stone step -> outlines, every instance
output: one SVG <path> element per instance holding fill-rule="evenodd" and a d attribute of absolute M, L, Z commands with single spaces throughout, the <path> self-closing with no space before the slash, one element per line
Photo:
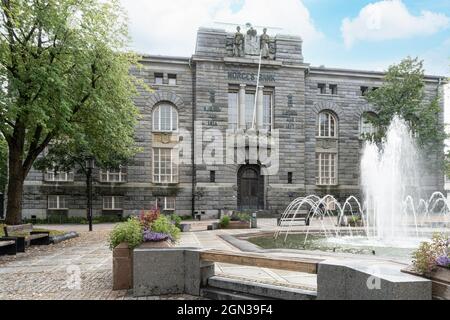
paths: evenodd
<path fill-rule="evenodd" d="M 211 287 L 207 287 L 201 289 L 200 293 L 201 297 L 208 299 L 215 300 L 267 300 L 268 298 L 260 296 L 251 295 L 239 292 L 223 289 Z"/>
<path fill-rule="evenodd" d="M 262 297 L 271 299 L 286 300 L 312 300 L 316 299 L 317 293 L 314 291 L 310 291 L 298 288 L 286 287 L 272 284 L 260 283 L 238 279 L 229 278 L 220 276 L 214 276 L 208 279 L 208 287 L 218 289 L 241 293 L 246 295 Z"/>

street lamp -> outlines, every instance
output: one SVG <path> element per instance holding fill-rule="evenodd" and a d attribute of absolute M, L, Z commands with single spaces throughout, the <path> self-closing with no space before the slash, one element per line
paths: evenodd
<path fill-rule="evenodd" d="M 93 157 L 89 157 L 86 161 L 87 175 L 87 191 L 88 195 L 87 208 L 87 217 L 89 224 L 89 231 L 92 231 L 92 219 L 93 215 L 92 204 L 93 193 L 92 182 L 92 170 L 94 169 L 95 161 Z"/>

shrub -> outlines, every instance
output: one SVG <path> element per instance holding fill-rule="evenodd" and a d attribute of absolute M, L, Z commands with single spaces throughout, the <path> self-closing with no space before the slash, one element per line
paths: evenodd
<path fill-rule="evenodd" d="M 434 270 L 436 266 L 449 260 L 444 258 L 444 256 L 448 258 L 449 242 L 448 238 L 442 234 L 434 234 L 432 238 L 431 242 L 422 242 L 417 250 L 412 254 L 413 260 L 413 265 L 415 270 L 423 274 L 428 274 Z"/>
<path fill-rule="evenodd" d="M 251 221 L 251 216 L 249 214 L 243 213 L 233 213 L 231 217 L 231 221 L 247 221 L 247 222 Z"/>
<path fill-rule="evenodd" d="M 222 217 L 220 221 L 220 225 L 222 228 L 226 228 L 229 224 L 231 219 L 229 216 L 225 216 L 223 217 Z"/>
<path fill-rule="evenodd" d="M 175 226 L 169 218 L 163 215 L 161 215 L 152 223 L 151 230 L 151 231 L 155 231 L 154 232 L 167 234 L 169 235 L 172 241 L 176 241 L 179 239 L 180 235 L 180 229 Z"/>
<path fill-rule="evenodd" d="M 174 213 L 170 217 L 171 220 L 177 228 L 181 230 L 181 226 L 180 226 L 182 219 L 181 217 Z"/>
<path fill-rule="evenodd" d="M 140 245 L 143 241 L 143 230 L 141 225 L 138 219 L 133 217 L 128 219 L 128 221 L 120 223 L 114 228 L 110 234 L 109 239 L 109 244 L 111 249 L 113 249 L 121 243 L 128 243 L 129 248 L 133 249 Z"/>
<path fill-rule="evenodd" d="M 154 221 L 158 219 L 160 216 L 160 211 L 156 209 L 157 210 L 141 211 L 139 218 L 139 220 L 144 229 L 150 229 Z"/>

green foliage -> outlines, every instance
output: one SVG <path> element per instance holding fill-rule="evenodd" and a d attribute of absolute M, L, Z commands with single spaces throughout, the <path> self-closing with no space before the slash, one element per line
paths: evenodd
<path fill-rule="evenodd" d="M 229 224 L 231 220 L 232 219 L 228 216 L 223 216 L 220 221 L 220 225 L 222 228 L 226 228 Z"/>
<path fill-rule="evenodd" d="M 436 261 L 439 257 L 443 255 L 447 255 L 448 238 L 442 234 L 437 233 L 433 235 L 431 242 L 422 242 L 417 250 L 412 254 L 413 260 L 413 265 L 416 271 L 424 274 L 428 274 L 433 271 L 436 267 Z"/>
<path fill-rule="evenodd" d="M 143 241 L 143 232 L 142 227 L 138 219 L 134 217 L 128 219 L 128 221 L 120 223 L 114 228 L 110 234 L 109 239 L 109 244 L 111 249 L 113 249 L 121 243 L 128 243 L 129 248 L 133 249 L 140 245 Z"/>
<path fill-rule="evenodd" d="M 168 217 L 160 214 L 159 218 L 154 221 L 151 226 L 151 230 L 155 232 L 168 234 L 175 241 L 177 241 L 180 237 L 180 229 L 176 227 Z"/>
<path fill-rule="evenodd" d="M 56 236 L 65 234 L 65 232 L 64 231 L 56 230 L 43 229 L 33 228 L 33 231 L 48 232 L 49 232 L 50 236 Z M 0 237 L 4 237 L 5 236 L 4 231 L 4 224 L 0 224 Z"/>
<path fill-rule="evenodd" d="M 176 214 L 175 213 L 171 215 L 170 218 L 172 222 L 173 223 L 174 223 L 177 228 L 181 230 L 180 223 L 181 225 L 182 219 L 182 218 Z"/>
<path fill-rule="evenodd" d="M 139 112 L 131 99 L 137 94 L 136 86 L 145 84 L 130 75 L 130 69 L 137 68 L 138 56 L 126 51 L 129 43 L 127 20 L 119 0 L 102 1 L 98 0 L 54 0 L 40 1 L 17 0 L 0 2 L 0 11 L 2 35 L 0 39 L 0 88 L 7 88 L 0 91 L 0 130 L 8 143 L 9 153 L 15 154 L 8 166 L 16 173 L 9 185 L 17 185 L 24 180 L 37 157 L 51 142 L 64 151 L 54 152 L 61 155 L 66 151 L 67 159 L 76 154 L 95 156 L 98 163 L 106 165 L 119 159 L 131 157 L 135 152 L 134 129 Z M 20 222 L 21 209 L 12 205 L 8 208 L 7 219 L 13 223 Z M 23 195 L 14 193 L 7 199 L 17 199 Z"/>
<path fill-rule="evenodd" d="M 446 136 L 443 129 L 443 125 L 439 121 L 438 114 L 442 112 L 439 102 L 438 90 L 434 99 L 430 102 L 425 101 L 425 87 L 423 62 L 417 59 L 408 57 L 400 62 L 399 64 L 390 66 L 385 76 L 383 85 L 376 90 L 370 91 L 366 96 L 367 101 L 372 104 L 377 115 L 376 117 L 369 117 L 368 121 L 372 123 L 377 129 L 377 133 L 373 135 L 367 135 L 365 139 L 373 139 L 379 142 L 384 138 L 389 125 L 395 115 L 399 115 L 408 122 L 412 131 L 416 134 L 418 145 L 428 151 L 443 151 L 443 143 Z"/>
<path fill-rule="evenodd" d="M 48 218 L 42 219 L 31 219 L 27 218 L 23 219 L 23 223 L 32 223 L 36 225 L 45 224 L 88 224 L 88 221 L 86 217 L 71 217 L 54 215 L 50 215 Z M 93 224 L 110 223 L 124 222 L 128 220 L 128 217 L 124 217 L 113 215 L 107 215 L 103 216 L 94 216 L 92 220 Z"/>
<path fill-rule="evenodd" d="M 247 222 L 251 221 L 251 216 L 249 214 L 243 213 L 239 213 L 239 212 L 237 213 L 233 213 L 231 217 L 231 221 L 247 221 Z"/>

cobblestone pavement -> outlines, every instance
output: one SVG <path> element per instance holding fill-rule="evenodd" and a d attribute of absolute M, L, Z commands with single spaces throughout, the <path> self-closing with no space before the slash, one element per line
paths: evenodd
<path fill-rule="evenodd" d="M 94 232 L 86 232 L 87 226 L 81 225 L 40 226 L 40 228 L 55 229 L 66 231 L 77 231 L 81 236 L 55 245 L 43 246 L 34 246 L 27 248 L 26 253 L 21 253 L 14 256 L 0 256 L 0 299 L 40 299 L 44 300 L 53 299 L 134 299 L 131 292 L 123 291 L 112 291 L 112 253 L 108 247 L 107 237 L 114 224 L 94 225 Z M 233 278 L 252 280 L 258 282 L 277 284 L 292 287 L 299 287 L 315 291 L 317 280 L 316 275 L 257 267 L 241 266 L 216 263 L 216 274 Z M 206 227 L 211 221 L 192 222 L 192 232 L 183 233 L 180 241 L 176 246 L 183 246 L 238 251 L 238 249 L 218 236 L 222 234 L 231 234 L 248 233 L 250 230 L 224 230 L 206 231 Z M 259 231 L 273 230 L 276 225 L 276 219 L 258 219 Z M 198 299 L 200 298 L 184 295 L 148 297 L 138 299 Z"/>
<path fill-rule="evenodd" d="M 47 246 L 33 246 L 27 249 L 26 253 L 21 253 L 14 256 L 0 256 L 0 299 L 34 299 L 45 300 L 54 299 L 63 300 L 67 299 L 96 300 L 123 300 L 134 299 L 129 291 L 112 291 L 112 254 L 107 245 L 107 235 L 110 228 L 104 227 L 91 233 L 79 231 L 80 237 L 63 242 L 59 244 Z M 178 295 L 174 296 L 167 296 L 139 298 L 151 300 L 164 299 L 193 299 L 197 298 L 185 295 Z"/>

